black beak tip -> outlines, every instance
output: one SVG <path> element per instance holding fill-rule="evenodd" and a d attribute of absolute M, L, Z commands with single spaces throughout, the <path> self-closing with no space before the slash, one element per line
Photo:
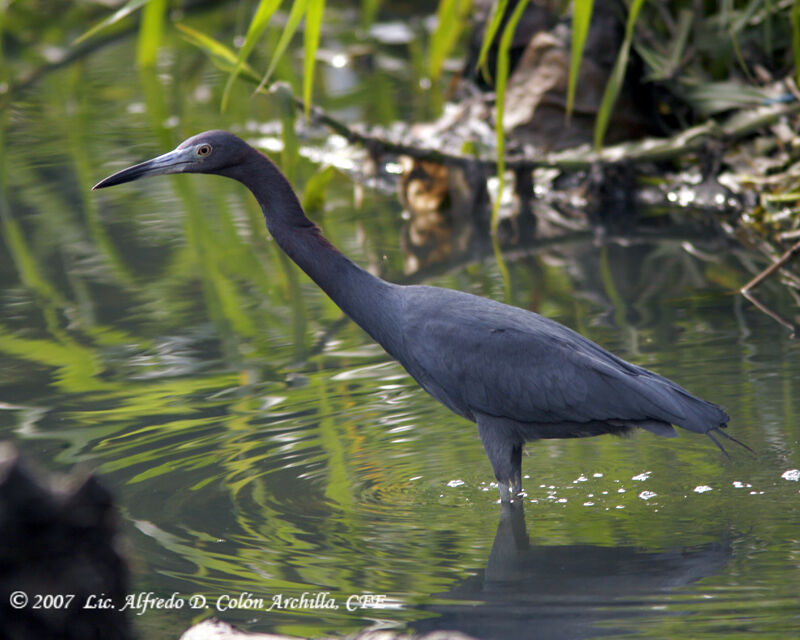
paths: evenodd
<path fill-rule="evenodd" d="M 108 176 L 100 181 L 92 187 L 92 191 L 109 187 L 135 180 L 140 176 L 140 174 L 127 169 Z"/>
<path fill-rule="evenodd" d="M 91 189 L 93 191 L 111 186 L 118 184 L 119 181 L 113 180 L 116 174 L 105 178 L 94 185 Z"/>

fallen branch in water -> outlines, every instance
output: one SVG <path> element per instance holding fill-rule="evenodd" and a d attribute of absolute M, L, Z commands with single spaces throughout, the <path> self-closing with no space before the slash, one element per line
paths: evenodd
<path fill-rule="evenodd" d="M 796 337 L 800 333 L 798 326 L 778 313 L 770 309 L 762 303 L 752 294 L 752 290 L 758 286 L 775 273 L 784 267 L 795 257 L 800 254 L 800 241 L 798 241 L 777 260 L 767 267 L 740 289 L 740 293 L 749 301 L 760 310 L 787 328 L 792 332 L 792 337 Z"/>
<path fill-rule="evenodd" d="M 797 255 L 800 254 L 800 241 L 798 241 L 776 261 L 761 272 L 745 285 L 741 288 L 740 292 L 745 295 L 752 289 L 760 284 L 774 273 L 783 267 Z"/>
<path fill-rule="evenodd" d="M 656 162 L 676 158 L 701 149 L 710 142 L 719 142 L 727 145 L 787 116 L 800 113 L 800 100 L 789 104 L 778 103 L 739 111 L 721 123 L 711 120 L 680 132 L 668 138 L 650 138 L 622 143 L 596 150 L 584 146 L 556 152 L 543 153 L 534 158 L 516 154 L 506 157 L 505 165 L 508 170 L 531 170 L 541 167 L 572 171 L 584 170 L 597 166 L 618 164 L 622 162 Z M 308 109 L 312 119 L 345 138 L 348 142 L 361 146 L 376 154 L 385 153 L 410 156 L 415 159 L 460 166 L 477 163 L 489 172 L 497 172 L 496 158 L 447 153 L 441 150 L 396 142 L 383 137 L 366 134 L 338 120 L 319 107 L 312 105 Z M 298 110 L 305 112 L 306 106 L 302 99 L 290 94 Z M 285 83 L 276 83 L 269 91 L 292 91 Z"/>

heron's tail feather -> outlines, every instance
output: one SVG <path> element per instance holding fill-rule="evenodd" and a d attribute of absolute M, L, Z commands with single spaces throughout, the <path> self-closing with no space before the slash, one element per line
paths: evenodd
<path fill-rule="evenodd" d="M 730 456 L 715 435 L 715 433 L 733 442 L 749 451 L 752 455 L 756 455 L 755 451 L 747 445 L 734 437 L 728 434 L 721 429 L 725 427 L 717 427 L 705 432 L 708 436 L 723 453 L 727 457 L 730 459 Z"/>

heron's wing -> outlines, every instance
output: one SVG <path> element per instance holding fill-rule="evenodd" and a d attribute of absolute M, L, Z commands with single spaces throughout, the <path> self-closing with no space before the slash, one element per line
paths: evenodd
<path fill-rule="evenodd" d="M 423 290 L 417 299 L 409 299 L 404 316 L 404 342 L 408 357 L 407 368 L 430 393 L 463 415 L 472 411 L 510 418 L 522 422 L 547 423 L 611 420 L 633 421 L 658 420 L 702 432 L 717 426 L 728 418 L 715 406 L 698 399 L 671 381 L 622 360 L 564 326 L 532 313 L 482 298 L 455 292 L 434 296 Z"/>

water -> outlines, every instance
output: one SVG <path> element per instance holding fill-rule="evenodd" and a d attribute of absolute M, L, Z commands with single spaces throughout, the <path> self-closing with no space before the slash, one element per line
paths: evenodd
<path fill-rule="evenodd" d="M 511 302 L 558 319 L 633 362 L 655 369 L 730 411 L 732 433 L 755 449 L 755 458 L 732 445 L 729 461 L 705 438 L 686 433 L 670 441 L 643 432 L 630 439 L 602 438 L 529 444 L 524 462 L 525 513 L 500 506 L 475 428 L 439 406 L 285 259 L 261 228 L 260 212 L 240 186 L 204 176 L 153 180 L 92 194 L 88 186 L 120 167 L 164 151 L 190 132 L 274 116 L 263 101 L 240 96 L 232 114 L 220 116 L 215 104 L 183 99 L 177 132 L 172 130 L 171 83 L 129 70 L 130 44 L 121 44 L 69 71 L 46 77 L 5 111 L 0 302 L 0 434 L 46 470 L 65 471 L 80 463 L 94 469 L 116 496 L 135 594 L 204 596 L 207 608 L 140 609 L 135 621 L 143 637 L 175 637 L 189 624 L 212 614 L 247 629 L 312 637 L 345 635 L 368 627 L 459 628 L 480 638 L 540 637 L 786 637 L 800 630 L 800 485 L 788 471 L 799 468 L 800 348 L 779 326 L 729 292 L 750 277 L 736 248 L 705 262 L 686 251 L 686 240 L 660 239 L 628 245 L 569 242 L 508 260 Z M 333 242 L 358 262 L 400 280 L 403 264 L 400 210 L 394 199 L 366 190 L 360 208 L 354 207 L 350 178 L 336 175 L 327 188 L 325 207 L 313 214 Z M 468 261 L 427 281 L 505 300 L 503 276 L 492 260 Z M 194 92 L 221 84 L 214 75 L 184 78 Z M 301 162 L 296 183 L 306 185 L 317 168 Z M 381 596 L 375 608 L 361 594 Z"/>

